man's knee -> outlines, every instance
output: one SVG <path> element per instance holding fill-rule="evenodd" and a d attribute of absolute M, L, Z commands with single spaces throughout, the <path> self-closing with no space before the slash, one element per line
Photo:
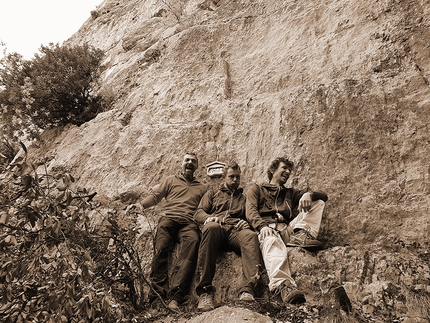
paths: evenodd
<path fill-rule="evenodd" d="M 314 210 L 320 209 L 324 209 L 325 205 L 325 202 L 321 200 L 317 200 L 312 203 L 312 206 L 311 211 Z"/>
<path fill-rule="evenodd" d="M 164 256 L 170 252 L 173 248 L 174 246 L 174 242 L 169 239 L 159 238 L 161 237 L 156 237 L 154 241 L 154 255 L 157 256 Z"/>
<path fill-rule="evenodd" d="M 242 243 L 250 242 L 254 241 L 258 243 L 258 233 L 249 229 L 244 229 L 240 231 L 239 231 L 238 235 L 241 242 Z"/>
<path fill-rule="evenodd" d="M 181 245 L 192 246 L 197 246 L 200 242 L 201 238 L 201 234 L 199 229 L 197 225 L 192 225 L 184 227 L 182 230 L 181 229 L 178 233 L 178 241 Z"/>
<path fill-rule="evenodd" d="M 205 236 L 209 236 L 218 235 L 222 233 L 222 228 L 220 224 L 216 222 L 207 222 L 209 223 L 205 224 L 202 230 L 202 235 Z"/>
<path fill-rule="evenodd" d="M 156 228 L 155 239 L 158 240 L 172 240 L 172 234 L 177 230 L 174 225 L 173 221 L 167 218 L 162 218 L 159 222 Z"/>

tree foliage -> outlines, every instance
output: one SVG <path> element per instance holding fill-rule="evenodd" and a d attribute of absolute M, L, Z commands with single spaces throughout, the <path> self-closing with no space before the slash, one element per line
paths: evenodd
<path fill-rule="evenodd" d="M 19 150 L 19 147 L 12 142 L 8 141 L 7 139 L 3 138 L 0 142 L 0 173 L 4 171 L 13 160 Z"/>
<path fill-rule="evenodd" d="M 95 193 L 91 194 L 85 189 L 79 188 L 73 176 L 66 172 L 59 172 L 55 175 L 49 174 L 45 162 L 28 163 L 26 147 L 22 144 L 23 152 L 7 169 L 0 173 L 0 316 L 5 323 L 12 322 L 131 322 L 133 317 L 138 317 L 137 309 L 142 307 L 144 278 L 137 253 L 133 248 L 136 237 L 133 220 L 125 224 L 115 212 L 101 213 L 95 204 L 93 198 Z M 143 315 L 138 322 L 146 322 Z"/>
<path fill-rule="evenodd" d="M 2 132 L 10 138 L 24 134 L 29 134 L 52 125 L 62 125 L 70 123 L 79 125 L 93 118 L 101 111 L 102 97 L 96 93 L 101 69 L 101 61 L 103 57 L 103 52 L 88 45 L 78 46 L 62 46 L 52 44 L 40 47 L 40 54 L 36 54 L 32 60 L 24 60 L 21 55 L 14 53 L 6 55 L 0 62 L 0 104 L 2 112 Z"/>

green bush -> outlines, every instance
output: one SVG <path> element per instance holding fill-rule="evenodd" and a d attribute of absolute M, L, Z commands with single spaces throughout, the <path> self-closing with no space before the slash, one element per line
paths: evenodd
<path fill-rule="evenodd" d="M 24 154 L 15 160 L 8 169 L 0 172 L 0 312 L 1 322 L 7 323 L 20 322 L 104 322 L 108 323 L 125 322 L 145 322 L 146 312 L 142 306 L 144 278 L 137 252 L 133 249 L 136 239 L 135 218 L 125 221 L 115 212 L 101 212 L 93 200 L 95 193 L 90 194 L 87 190 L 79 187 L 71 174 L 66 172 L 49 173 L 44 162 L 30 163 L 27 159 L 27 148 L 22 144 Z"/>
<path fill-rule="evenodd" d="M 79 46 L 62 46 L 51 44 L 47 46 L 41 46 L 39 54 L 35 54 L 34 58 L 30 60 L 24 60 L 21 55 L 14 53 L 6 55 L 0 62 L 0 100 L 2 133 L 10 138 L 21 137 L 25 135 L 32 137 L 38 130 L 53 126 L 63 125 L 69 123 L 79 125 L 93 118 L 101 111 L 102 97 L 96 93 L 101 69 L 101 61 L 103 57 L 103 52 L 87 45 Z"/>

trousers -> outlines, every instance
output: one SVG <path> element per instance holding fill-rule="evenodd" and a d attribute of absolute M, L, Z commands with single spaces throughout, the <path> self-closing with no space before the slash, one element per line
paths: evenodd
<path fill-rule="evenodd" d="M 200 231 L 196 223 L 187 219 L 171 218 L 164 216 L 159 221 L 154 241 L 154 255 L 152 263 L 150 277 L 153 288 L 161 295 L 182 302 L 187 295 L 195 273 L 200 237 Z M 178 244 L 177 255 L 169 285 L 168 268 L 169 254 L 173 251 L 176 243 Z"/>
<path fill-rule="evenodd" d="M 269 290 L 274 291 L 284 283 L 296 286 L 295 280 L 291 277 L 291 272 L 288 257 L 288 251 L 286 244 L 289 240 L 289 235 L 296 229 L 306 229 L 315 238 L 317 237 L 319 232 L 325 203 L 321 200 L 313 202 L 310 212 L 302 212 L 288 224 L 282 223 L 276 223 L 269 225 L 277 230 L 276 234 L 269 236 L 262 240 L 259 235 L 259 240 L 262 256 L 269 279 Z"/>
<path fill-rule="evenodd" d="M 216 222 L 209 222 L 202 228 L 202 238 L 199 250 L 197 269 L 197 281 L 196 291 L 197 295 L 215 292 L 212 282 L 215 274 L 217 257 L 222 250 L 230 250 L 235 252 L 241 256 L 243 277 L 242 282 L 238 290 L 238 294 L 245 291 L 250 293 L 255 296 L 254 287 L 257 281 L 260 277 L 260 271 L 262 266 L 262 262 L 257 233 L 249 229 L 245 229 L 238 231 L 227 226 L 222 226 Z"/>

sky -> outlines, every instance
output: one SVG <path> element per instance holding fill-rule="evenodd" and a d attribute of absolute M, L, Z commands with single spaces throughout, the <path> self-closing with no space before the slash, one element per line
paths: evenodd
<path fill-rule="evenodd" d="M 47 45 L 52 42 L 61 44 L 79 30 L 82 25 L 91 16 L 91 11 L 96 9 L 97 5 L 101 4 L 104 0 L 0 0 L 0 41 L 6 45 L 0 47 L 0 58 L 3 58 L 3 51 L 6 46 L 6 53 L 11 53 L 16 52 L 22 55 L 24 59 L 31 59 L 38 50 L 42 44 Z"/>

